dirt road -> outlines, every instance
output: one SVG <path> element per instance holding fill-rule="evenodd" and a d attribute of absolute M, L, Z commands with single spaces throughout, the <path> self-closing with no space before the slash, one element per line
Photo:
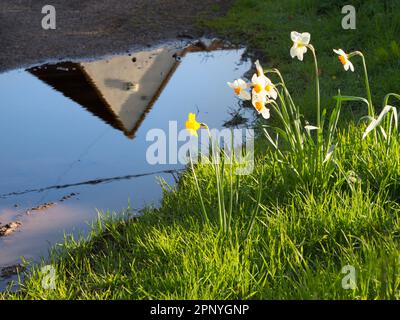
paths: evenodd
<path fill-rule="evenodd" d="M 232 0 L 114 0 L 0 0 L 0 71 L 31 65 L 53 59 L 88 57 L 112 53 L 121 53 L 129 49 L 150 46 L 167 40 L 182 39 L 189 36 L 197 37 L 203 34 L 196 25 L 198 18 L 215 16 L 224 14 L 231 4 Z M 56 30 L 43 30 L 41 22 L 44 16 L 41 9 L 48 4 L 54 5 L 56 12 Z"/>

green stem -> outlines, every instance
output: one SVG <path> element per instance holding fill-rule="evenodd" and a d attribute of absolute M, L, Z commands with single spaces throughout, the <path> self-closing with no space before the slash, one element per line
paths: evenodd
<path fill-rule="evenodd" d="M 319 166 L 322 161 L 322 134 L 323 130 L 321 127 L 321 113 L 320 92 L 319 73 L 318 62 L 315 49 L 311 44 L 307 46 L 311 51 L 313 55 L 315 68 L 316 93 L 317 116 L 317 128 L 318 126 L 317 133 L 317 165 Z"/>
<path fill-rule="evenodd" d="M 195 182 L 197 191 L 199 195 L 200 200 L 203 214 L 204 219 L 206 224 L 209 224 L 209 221 L 207 211 L 205 207 L 204 201 L 202 196 L 201 191 L 197 177 L 194 167 L 190 150 L 189 151 L 189 155 L 191 168 Z"/>
<path fill-rule="evenodd" d="M 321 130 L 321 117 L 320 98 L 320 93 L 319 74 L 318 62 L 317 59 L 316 52 L 313 46 L 312 45 L 308 45 L 308 47 L 311 51 L 313 55 L 315 67 L 316 87 L 316 94 L 317 114 L 317 126 L 319 129 L 320 132 Z"/>
<path fill-rule="evenodd" d="M 217 189 L 218 201 L 218 210 L 219 216 L 220 230 L 225 234 L 227 231 L 227 219 L 225 207 L 225 203 L 223 191 L 223 184 L 224 164 L 222 164 L 222 171 L 218 160 L 219 155 L 220 151 L 218 147 L 218 142 L 214 143 L 209 127 L 205 124 L 201 122 L 201 127 L 207 130 L 211 145 L 211 160 L 213 164 L 215 170 L 216 178 Z"/>
<path fill-rule="evenodd" d="M 368 111 L 370 117 L 375 117 L 375 114 L 373 105 L 372 96 L 369 79 L 367 67 L 366 62 L 364 55 L 359 51 L 357 51 L 350 54 L 349 53 L 349 57 L 356 55 L 360 56 L 362 58 L 364 73 L 365 79 L 365 83 L 369 105 Z"/>

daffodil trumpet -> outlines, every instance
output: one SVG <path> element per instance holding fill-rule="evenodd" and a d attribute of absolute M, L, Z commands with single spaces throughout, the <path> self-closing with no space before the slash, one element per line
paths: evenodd
<path fill-rule="evenodd" d="M 188 118 L 188 119 L 185 124 L 186 129 L 187 129 L 192 136 L 198 136 L 197 131 L 200 129 L 207 129 L 208 133 L 209 132 L 209 128 L 208 127 L 205 123 L 201 123 L 197 122 L 196 117 L 197 116 L 193 113 L 189 113 Z"/>

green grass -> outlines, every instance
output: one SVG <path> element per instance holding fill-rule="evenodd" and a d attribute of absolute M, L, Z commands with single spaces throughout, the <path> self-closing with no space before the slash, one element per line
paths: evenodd
<path fill-rule="evenodd" d="M 279 166 L 271 151 L 258 158 L 254 174 L 247 176 L 235 176 L 231 193 L 230 169 L 226 166 L 223 185 L 227 207 L 232 195 L 232 227 L 228 233 L 222 233 L 218 223 L 218 206 L 215 173 L 210 165 L 201 165 L 195 170 L 210 223 L 204 223 L 200 201 L 192 171 L 186 171 L 176 189 L 166 192 L 160 210 L 148 210 L 139 222 L 118 220 L 109 218 L 95 227 L 89 239 L 69 240 L 55 251 L 48 263 L 57 267 L 57 290 L 44 290 L 40 284 L 44 275 L 36 266 L 18 294 L 7 294 L 2 298 L 67 299 L 321 299 L 400 299 L 400 261 L 399 257 L 400 207 L 397 201 L 400 184 L 400 138 L 385 151 L 371 139 L 361 140 L 362 129 L 352 126 L 340 135 L 340 147 L 338 151 L 344 168 L 358 173 L 352 189 L 346 181 L 338 179 L 332 187 L 319 190 L 305 188 Z M 347 265 L 355 266 L 357 289 L 344 291 L 341 284 L 343 276 L 341 269 Z M 262 188 L 259 211 L 250 234 L 246 235 L 251 217 L 260 187 Z"/>
<path fill-rule="evenodd" d="M 353 103 L 355 114 L 348 110 L 346 121 L 342 119 L 337 133 L 334 170 L 322 170 L 309 164 L 312 154 L 287 151 L 284 163 L 276 150 L 269 148 L 261 130 L 256 142 L 255 170 L 251 175 L 239 176 L 232 174 L 234 167 L 227 165 L 215 166 L 203 164 L 185 172 L 176 188 L 171 189 L 166 186 L 162 205 L 159 209 L 146 209 L 144 216 L 133 220 L 128 213 L 122 218 L 108 216 L 97 223 L 88 238 L 69 239 L 56 247 L 44 265 L 51 264 L 57 269 L 56 290 L 43 290 L 41 283 L 44 275 L 35 265 L 18 292 L 0 294 L 5 299 L 400 299 L 400 137 L 395 133 L 389 143 L 373 134 L 362 140 L 365 124 L 355 124 L 350 120 L 367 113 L 366 108 Z M 321 80 L 324 105 L 334 105 L 330 99 L 341 86 L 343 95 L 364 95 L 361 65 L 356 64 L 357 74 L 346 73 L 331 52 L 332 48 L 359 49 L 366 53 L 375 101 L 380 103 L 386 93 L 399 91 L 396 77 L 398 60 L 391 55 L 382 61 L 383 49 L 389 52 L 396 51 L 391 43 L 399 29 L 399 5 L 392 4 L 392 11 L 385 10 L 383 1 L 353 1 L 359 4 L 357 32 L 340 30 L 340 9 L 329 1 L 261 1 L 239 0 L 226 17 L 207 23 L 220 32 L 239 42 L 246 41 L 250 49 L 270 67 L 279 67 L 291 91 L 306 115 L 312 116 L 315 109 L 311 56 L 307 54 L 305 64 L 289 57 L 290 30 L 311 31 L 322 71 Z M 352 265 L 356 271 L 356 289 L 342 289 L 343 267 Z M 344 113 L 352 105 L 347 103 L 343 107 Z"/>

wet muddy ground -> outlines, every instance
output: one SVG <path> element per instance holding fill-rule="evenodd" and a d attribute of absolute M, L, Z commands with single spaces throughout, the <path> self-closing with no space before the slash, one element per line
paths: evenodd
<path fill-rule="evenodd" d="M 204 17 L 208 19 L 225 13 L 231 4 L 233 0 L 204 0 L 200 1 L 178 0 L 120 0 L 116 1 L 106 0 L 52 0 L 51 4 L 56 8 L 56 30 L 42 30 L 41 20 L 45 16 L 41 13 L 42 7 L 50 3 L 43 0 L 0 0 L 0 70 L 9 70 L 17 67 L 26 66 L 54 59 L 74 58 L 107 54 L 111 52 L 122 53 L 127 50 L 152 46 L 167 40 L 180 40 L 197 38 L 205 32 L 198 27 L 198 20 Z"/>

